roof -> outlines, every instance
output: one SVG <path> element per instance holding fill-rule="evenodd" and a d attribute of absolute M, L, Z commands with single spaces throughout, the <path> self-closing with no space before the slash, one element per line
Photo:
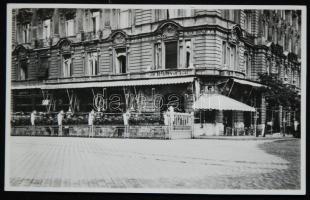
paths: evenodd
<path fill-rule="evenodd" d="M 195 101 L 193 105 L 193 109 L 201 109 L 205 110 L 209 109 L 218 110 L 226 110 L 245 111 L 254 112 L 256 111 L 255 108 L 243 103 L 236 100 L 220 94 L 205 94 L 201 96 L 200 96 L 197 101 Z"/>
<path fill-rule="evenodd" d="M 192 77 L 180 77 L 176 78 L 169 78 L 147 79 L 134 80 L 118 81 L 103 81 L 89 82 L 69 83 L 53 84 L 33 85 L 13 86 L 12 89 L 30 89 L 34 88 L 47 89 L 67 89 L 82 88 L 109 87 L 133 86 L 157 85 L 179 84 L 193 82 L 194 78 Z"/>

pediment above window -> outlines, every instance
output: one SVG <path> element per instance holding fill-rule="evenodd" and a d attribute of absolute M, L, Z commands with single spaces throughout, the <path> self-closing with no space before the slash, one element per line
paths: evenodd
<path fill-rule="evenodd" d="M 127 35 L 122 31 L 118 31 L 116 32 L 115 32 L 111 34 L 111 38 L 113 42 L 113 44 L 118 45 L 125 44 L 126 42 Z"/>
<path fill-rule="evenodd" d="M 29 48 L 30 50 L 30 46 L 26 44 L 19 44 L 21 45 L 17 45 L 13 51 L 13 55 L 14 54 L 20 57 L 25 57 L 28 53 Z"/>
<path fill-rule="evenodd" d="M 65 38 L 60 40 L 59 40 L 57 44 L 56 44 L 61 52 L 70 52 L 71 50 L 71 43 L 72 43 L 69 39 Z"/>
<path fill-rule="evenodd" d="M 166 22 L 160 25 L 157 30 L 156 32 L 160 34 L 161 34 L 161 35 L 163 39 L 176 38 L 178 37 L 179 30 L 182 28 L 179 24 L 176 23 L 171 21 L 172 22 Z"/>

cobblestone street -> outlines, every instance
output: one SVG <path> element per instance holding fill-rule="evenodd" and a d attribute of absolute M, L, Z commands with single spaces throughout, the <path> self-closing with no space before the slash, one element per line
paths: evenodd
<path fill-rule="evenodd" d="M 265 152 L 266 145 L 278 145 L 277 142 L 272 142 L 265 140 L 250 140 L 246 141 L 232 140 L 210 140 L 206 139 L 186 140 L 158 140 L 124 139 L 49 137 L 11 137 L 9 162 L 10 185 L 14 187 L 73 187 L 106 188 L 180 188 L 217 189 L 300 189 L 299 157 L 292 164 L 292 159 L 288 159 Z M 290 142 L 299 147 L 299 140 L 291 139 Z M 284 142 L 279 148 L 285 148 Z M 299 156 L 299 152 L 295 154 Z"/>

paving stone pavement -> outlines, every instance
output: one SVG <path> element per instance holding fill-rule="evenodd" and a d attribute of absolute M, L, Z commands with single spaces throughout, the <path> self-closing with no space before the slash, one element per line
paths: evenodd
<path fill-rule="evenodd" d="M 258 140 L 249 141 L 227 140 L 209 140 L 205 139 L 189 140 L 163 140 L 127 139 L 48 137 L 22 137 L 18 136 L 10 138 L 9 167 L 9 183 L 11 187 L 22 187 L 103 188 L 182 188 L 209 189 L 299 189 L 300 185 L 299 181 L 300 173 L 296 166 L 292 168 L 292 164 L 284 159 L 264 152 L 258 145 L 267 142 Z"/>

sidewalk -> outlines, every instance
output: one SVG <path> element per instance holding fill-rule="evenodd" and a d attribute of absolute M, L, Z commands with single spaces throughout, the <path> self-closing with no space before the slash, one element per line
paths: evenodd
<path fill-rule="evenodd" d="M 271 135 L 269 134 L 264 137 L 261 136 L 261 135 L 257 137 L 253 136 L 201 136 L 194 138 L 197 139 L 208 139 L 225 140 L 279 140 L 296 139 L 292 136 L 294 135 L 287 135 L 283 136 L 283 135 L 279 133 L 275 133 Z"/>

